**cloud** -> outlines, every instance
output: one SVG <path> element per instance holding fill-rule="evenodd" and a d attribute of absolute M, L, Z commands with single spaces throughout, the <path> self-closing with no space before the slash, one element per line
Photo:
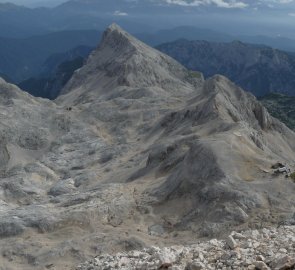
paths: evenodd
<path fill-rule="evenodd" d="M 264 4 L 268 5 L 269 4 L 290 4 L 295 2 L 294 0 L 262 0 L 258 1 L 258 3 L 263 5 Z"/>
<path fill-rule="evenodd" d="M 284 4 L 287 3 L 291 3 L 295 1 L 292 0 L 278 0 L 277 2 Z"/>
<path fill-rule="evenodd" d="M 262 6 L 271 7 L 269 6 L 274 7 L 280 5 L 285 5 L 295 3 L 295 0 L 255 0 L 257 1 L 251 0 L 161 0 L 161 1 L 171 5 L 176 5 L 190 7 L 194 7 L 210 5 L 216 6 L 222 8 L 238 8 L 242 9 L 248 7 Z"/>
<path fill-rule="evenodd" d="M 172 5 L 189 6 L 193 7 L 205 5 L 214 5 L 221 8 L 244 8 L 248 6 L 245 2 L 232 0 L 163 0 L 167 3 Z"/>
<path fill-rule="evenodd" d="M 128 16 L 128 13 L 119 11 L 120 10 L 116 10 L 113 14 L 115 16 Z"/>

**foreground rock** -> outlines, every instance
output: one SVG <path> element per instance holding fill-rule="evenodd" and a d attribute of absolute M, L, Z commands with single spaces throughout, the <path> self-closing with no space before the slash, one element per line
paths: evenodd
<path fill-rule="evenodd" d="M 232 232 L 229 238 L 232 239 L 230 243 L 234 240 L 237 244 L 235 247 L 228 244 L 228 240 L 219 240 L 215 239 L 205 242 L 199 242 L 196 244 L 188 246 L 174 246 L 162 248 L 156 247 L 147 248 L 140 251 L 131 251 L 127 253 L 118 253 L 114 255 L 107 254 L 103 254 L 77 267 L 78 270 L 95 270 L 118 269 L 124 270 L 141 269 L 153 269 L 190 270 L 230 269 L 269 270 L 267 269 L 280 270 L 295 269 L 295 226 L 285 226 L 275 229 L 251 230 L 240 233 Z"/>

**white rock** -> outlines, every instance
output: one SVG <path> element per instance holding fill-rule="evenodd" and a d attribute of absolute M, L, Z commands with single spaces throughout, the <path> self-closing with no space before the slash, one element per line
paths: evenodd
<path fill-rule="evenodd" d="M 209 241 L 210 244 L 216 246 L 220 245 L 219 244 L 218 240 L 217 239 L 213 239 Z"/>
<path fill-rule="evenodd" d="M 160 262 L 160 265 L 167 264 L 173 264 L 177 259 L 177 257 L 175 253 L 171 252 L 171 250 L 167 248 L 164 248 L 164 250 L 158 254 L 158 258 Z"/>
<path fill-rule="evenodd" d="M 259 254 L 256 258 L 256 261 L 265 261 L 265 260 L 264 256 L 260 255 Z"/>
<path fill-rule="evenodd" d="M 230 235 L 226 238 L 226 242 L 228 246 L 232 249 L 234 249 L 238 246 L 237 243 L 231 235 Z"/>
<path fill-rule="evenodd" d="M 206 269 L 204 264 L 200 262 L 190 262 L 192 263 L 188 263 L 186 267 L 187 270 L 201 270 Z"/>
<path fill-rule="evenodd" d="M 257 269 L 262 270 L 270 270 L 270 269 L 264 262 L 260 261 L 256 261 L 254 264 Z"/>
<path fill-rule="evenodd" d="M 293 258 L 289 256 L 280 256 L 282 257 L 277 258 L 273 261 L 271 265 L 274 270 L 285 270 L 290 269 L 295 266 L 295 258 Z"/>
<path fill-rule="evenodd" d="M 287 253 L 287 250 L 284 248 L 280 248 L 279 251 L 281 253 Z"/>
<path fill-rule="evenodd" d="M 242 240 L 246 238 L 243 234 L 237 232 L 233 232 L 233 235 L 232 236 L 236 239 Z"/>

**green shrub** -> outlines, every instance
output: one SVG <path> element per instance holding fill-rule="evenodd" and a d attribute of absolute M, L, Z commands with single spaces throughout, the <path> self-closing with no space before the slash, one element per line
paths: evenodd
<path fill-rule="evenodd" d="M 295 183 L 295 172 L 294 172 L 293 173 L 292 172 L 290 176 L 291 178 Z"/>
<path fill-rule="evenodd" d="M 190 78 L 195 78 L 200 79 L 202 77 L 202 73 L 201 73 L 197 71 L 189 71 L 188 76 Z"/>

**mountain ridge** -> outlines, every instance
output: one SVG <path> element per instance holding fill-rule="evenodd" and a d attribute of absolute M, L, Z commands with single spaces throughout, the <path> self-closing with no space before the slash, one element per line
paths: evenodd
<path fill-rule="evenodd" d="M 203 41 L 196 41 L 178 40 L 178 41 L 161 45 L 156 48 L 170 55 L 190 69 L 202 71 L 206 77 L 219 73 L 230 78 L 236 83 L 257 96 L 262 96 L 270 92 L 280 92 L 285 94 L 294 95 L 294 84 L 293 75 L 295 72 L 295 59 L 293 54 L 278 50 L 262 45 L 251 45 L 236 41 L 229 43 L 218 43 Z"/>
<path fill-rule="evenodd" d="M 0 80 L 0 144 L 2 168 L 0 182 L 0 267 L 5 268 L 37 269 L 49 266 L 61 269 L 70 269 L 91 257 L 104 253 L 111 253 L 142 248 L 160 243 L 167 246 L 191 243 L 198 238 L 222 237 L 232 230 L 262 227 L 270 227 L 292 219 L 295 209 L 293 198 L 295 183 L 284 175 L 273 171 L 271 167 L 280 162 L 294 171 L 295 149 L 295 133 L 269 114 L 253 95 L 247 93 L 223 76 L 217 75 L 205 81 L 201 73 L 188 70 L 170 57 L 144 44 L 117 26 L 113 25 L 105 31 L 103 42 L 91 54 L 83 67 L 77 70 L 64 89 L 63 94 L 53 101 L 33 97 L 12 85 Z"/>

